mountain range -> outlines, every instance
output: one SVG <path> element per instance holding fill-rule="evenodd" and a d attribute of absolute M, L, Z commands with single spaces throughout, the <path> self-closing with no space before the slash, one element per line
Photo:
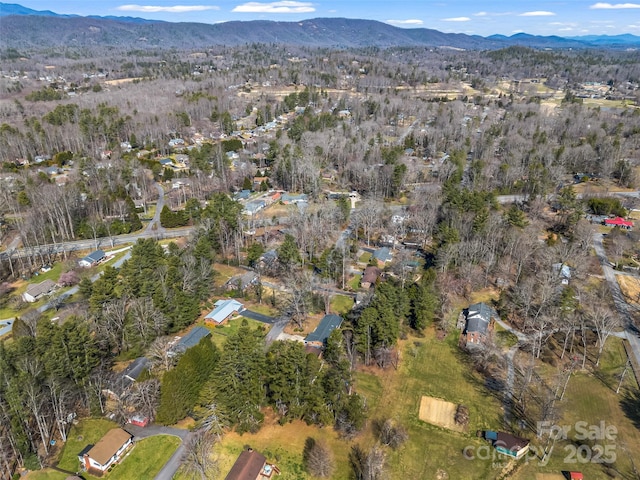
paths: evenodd
<path fill-rule="evenodd" d="M 272 43 L 316 47 L 346 48 L 353 47 L 443 47 L 463 49 L 497 49 L 515 45 L 537 48 L 640 48 L 640 37 L 632 35 L 571 37 L 539 36 L 521 33 L 511 36 L 495 35 L 487 37 L 443 32 L 424 28 L 407 29 L 395 27 L 379 21 L 341 18 L 318 18 L 295 22 L 259 21 L 236 21 L 217 24 L 163 22 L 133 17 L 113 17 L 63 15 L 48 11 L 36 11 L 17 4 L 0 3 L 0 32 L 3 48 L 23 49 L 68 46 L 103 46 L 127 48 L 197 48 L 209 45 L 237 45 L 251 43 Z"/>

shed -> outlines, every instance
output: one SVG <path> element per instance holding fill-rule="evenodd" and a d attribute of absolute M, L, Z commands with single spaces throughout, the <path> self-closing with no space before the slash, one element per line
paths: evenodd
<path fill-rule="evenodd" d="M 504 432 L 485 431 L 485 438 L 492 441 L 494 448 L 499 452 L 517 459 L 525 455 L 529 449 L 529 440 Z"/>
<path fill-rule="evenodd" d="M 235 314 L 239 313 L 244 310 L 244 305 L 233 299 L 229 299 L 225 300 L 218 300 L 215 304 L 215 309 L 205 316 L 205 323 L 217 325 L 221 324 L 227 320 Z"/>
<path fill-rule="evenodd" d="M 575 472 L 571 471 L 573 472 L 569 472 L 570 478 L 570 480 L 583 480 L 583 474 L 580 472 Z"/>
<path fill-rule="evenodd" d="M 322 347 L 325 343 L 332 331 L 340 327 L 343 320 L 340 316 L 333 314 L 328 314 L 323 317 L 316 329 L 307 336 L 304 341 L 305 345 L 309 345 L 313 346 Z"/>

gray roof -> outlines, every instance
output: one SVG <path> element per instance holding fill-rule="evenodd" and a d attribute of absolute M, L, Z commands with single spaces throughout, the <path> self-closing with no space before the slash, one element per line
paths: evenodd
<path fill-rule="evenodd" d="M 132 362 L 122 373 L 122 377 L 123 385 L 125 388 L 129 386 L 134 383 L 141 374 L 148 366 L 148 359 L 144 357 L 139 357 Z"/>
<path fill-rule="evenodd" d="M 30 295 L 35 298 L 41 295 L 50 293 L 54 289 L 56 285 L 52 280 L 46 280 L 40 283 L 29 285 L 26 290 L 26 293 Z"/>
<path fill-rule="evenodd" d="M 390 247 L 383 247 L 379 249 L 375 251 L 374 250 L 373 257 L 376 259 L 385 262 L 391 260 L 392 256 L 391 252 L 389 248 Z"/>
<path fill-rule="evenodd" d="M 305 338 L 305 342 L 325 342 L 333 330 L 339 328 L 343 320 L 340 316 L 333 314 L 329 314 L 324 317 L 314 331 Z"/>
<path fill-rule="evenodd" d="M 206 337 L 210 335 L 211 333 L 206 327 L 197 326 L 188 333 L 178 341 L 174 348 L 175 351 L 181 351 L 183 352 L 199 343 L 201 339 Z"/>
<path fill-rule="evenodd" d="M 134 380 L 138 378 L 148 364 L 148 359 L 144 357 L 139 357 L 132 362 L 123 372 L 123 376 L 126 376 Z"/>
<path fill-rule="evenodd" d="M 491 318 L 498 318 L 497 312 L 495 310 L 484 303 L 475 303 L 477 304 L 470 305 L 466 317 L 467 321 L 466 325 L 465 332 L 474 332 L 487 333 Z"/>
<path fill-rule="evenodd" d="M 105 252 L 101 250 L 96 250 L 85 257 L 82 259 L 88 261 L 89 263 L 93 263 L 97 262 L 101 260 L 105 257 Z"/>

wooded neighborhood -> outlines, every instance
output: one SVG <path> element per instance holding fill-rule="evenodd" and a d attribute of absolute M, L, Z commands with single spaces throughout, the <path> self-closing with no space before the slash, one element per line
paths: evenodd
<path fill-rule="evenodd" d="M 640 443 L 640 233 L 640 61 L 634 49 L 507 45 L 487 49 L 363 44 L 358 47 L 303 46 L 292 40 L 270 44 L 200 45 L 179 48 L 91 43 L 60 47 L 0 46 L 0 479 L 128 478 L 227 479 L 381 478 L 548 479 L 579 472 L 565 460 L 572 448 L 587 478 L 638 478 Z M 591 427 L 614 426 L 616 437 L 580 436 L 579 422 Z M 562 439 L 556 429 L 570 428 Z"/>

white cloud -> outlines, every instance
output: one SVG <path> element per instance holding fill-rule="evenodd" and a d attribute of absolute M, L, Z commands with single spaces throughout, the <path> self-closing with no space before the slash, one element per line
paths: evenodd
<path fill-rule="evenodd" d="M 615 4 L 600 2 L 594 4 L 589 7 L 591 9 L 640 9 L 640 4 L 634 3 L 621 3 Z"/>
<path fill-rule="evenodd" d="M 547 11 L 528 11 L 530 12 L 525 12 L 518 15 L 518 16 L 527 17 L 548 16 L 553 16 L 557 15 L 553 12 Z"/>
<path fill-rule="evenodd" d="M 631 24 L 627 25 L 627 28 L 632 29 L 640 29 L 640 24 Z"/>
<path fill-rule="evenodd" d="M 386 24 L 387 23 L 394 25 L 423 25 L 423 21 L 419 19 L 409 19 L 405 20 L 386 20 Z"/>
<path fill-rule="evenodd" d="M 466 22 L 472 20 L 468 17 L 453 17 L 449 18 L 445 18 L 441 20 L 443 21 L 450 22 Z"/>
<path fill-rule="evenodd" d="M 474 13 L 473 16 L 480 16 L 478 17 L 487 16 L 488 14 L 488 13 L 484 11 L 479 11 L 481 12 Z"/>
<path fill-rule="evenodd" d="M 286 0 L 268 3 L 254 2 L 249 2 L 237 6 L 233 8 L 232 12 L 249 13 L 308 13 L 315 12 L 316 10 L 312 3 Z"/>
<path fill-rule="evenodd" d="M 164 12 L 173 13 L 181 13 L 212 10 L 219 10 L 219 6 L 193 5 L 158 6 L 146 5 L 127 4 L 116 7 L 117 10 L 150 13 Z"/>

